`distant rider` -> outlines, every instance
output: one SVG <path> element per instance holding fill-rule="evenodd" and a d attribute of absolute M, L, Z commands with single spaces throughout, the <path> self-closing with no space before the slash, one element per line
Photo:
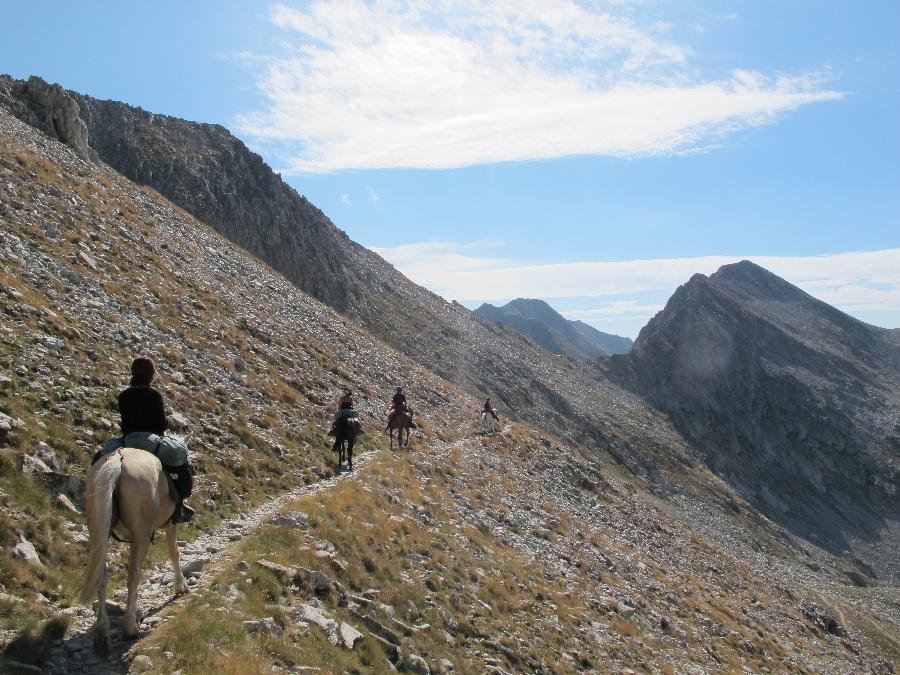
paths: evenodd
<path fill-rule="evenodd" d="M 490 398 L 485 401 L 483 409 L 483 413 L 492 415 L 496 421 L 499 421 L 499 418 L 494 410 L 491 405 Z"/>
<path fill-rule="evenodd" d="M 353 408 L 352 390 L 348 389 L 345 389 L 342 395 L 338 400 L 337 405 L 338 410 L 351 409 Z"/>
<path fill-rule="evenodd" d="M 335 440 L 331 448 L 336 452 L 339 450 L 341 436 L 338 432 L 338 426 L 343 425 L 350 424 L 349 420 L 353 418 L 359 428 L 358 414 L 354 407 L 351 389 L 345 389 L 343 393 L 336 403 L 338 408 L 335 414 L 331 429 L 328 435 L 335 435 Z"/>
<path fill-rule="evenodd" d="M 406 395 L 402 392 L 402 387 L 398 386 L 395 393 L 392 398 L 392 405 L 389 411 L 388 422 L 386 429 L 386 432 L 390 427 L 391 422 L 396 414 L 408 412 Z"/>
<path fill-rule="evenodd" d="M 149 432 L 162 436 L 168 427 L 164 409 L 164 401 L 160 392 L 150 386 L 155 376 L 155 364 L 150 358 L 142 357 L 135 359 L 131 365 L 131 378 L 129 387 L 119 394 L 118 403 L 121 418 L 122 444 L 127 435 L 136 432 Z M 176 508 L 171 520 L 175 523 L 184 522 L 191 519 L 195 512 L 184 500 L 191 495 L 193 484 L 193 471 L 189 462 L 179 466 L 163 466 L 173 479 L 177 492 Z"/>

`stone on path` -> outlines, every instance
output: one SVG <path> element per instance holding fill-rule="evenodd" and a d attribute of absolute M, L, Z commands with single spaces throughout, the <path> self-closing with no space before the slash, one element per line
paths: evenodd
<path fill-rule="evenodd" d="M 182 572 L 185 576 L 202 571 L 203 568 L 212 561 L 208 558 L 201 557 L 191 561 L 182 567 Z"/>

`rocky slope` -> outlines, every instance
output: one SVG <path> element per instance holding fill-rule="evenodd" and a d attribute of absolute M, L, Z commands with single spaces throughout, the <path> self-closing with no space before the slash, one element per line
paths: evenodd
<path fill-rule="evenodd" d="M 91 455 L 105 438 L 118 433 L 114 397 L 126 382 L 129 361 L 139 353 L 155 358 L 176 430 L 188 435 L 198 474 L 195 501 L 201 515 L 184 533 L 190 540 L 206 527 L 266 499 L 334 473 L 326 433 L 332 404 L 343 387 L 353 388 L 369 432 L 362 449 L 385 447 L 380 430 L 388 399 L 398 376 L 417 390 L 420 417 L 429 434 L 439 434 L 445 424 L 474 417 L 477 403 L 378 341 L 152 191 L 134 185 L 103 164 L 94 163 L 0 111 L 0 436 L 0 605 L 4 618 L 0 631 L 4 643 L 18 634 L 41 641 L 30 629 L 59 603 L 71 603 L 85 538 L 82 515 L 83 479 Z M 34 645 L 23 637 L 12 652 L 28 654 Z M 115 558 L 115 577 L 121 579 L 120 558 Z"/>
<path fill-rule="evenodd" d="M 678 428 L 700 450 L 710 466 L 773 520 L 833 551 L 876 549 L 881 553 L 865 558 L 887 576 L 898 571 L 897 553 L 900 513 L 900 337 L 897 332 L 867 325 L 815 299 L 753 263 L 746 261 L 724 267 L 708 278 L 698 274 L 677 290 L 665 308 L 642 330 L 630 355 L 610 359 L 607 370 L 670 416 Z M 877 573 L 860 562 L 860 573 L 874 577 Z"/>
<path fill-rule="evenodd" d="M 478 671 L 581 671 L 629 668 L 678 672 L 736 669 L 885 673 L 897 652 L 897 588 L 851 586 L 845 561 L 790 535 L 760 516 L 729 486 L 696 462 L 693 449 L 662 414 L 595 371 L 537 348 L 516 334 L 438 299 L 391 272 L 391 298 L 405 300 L 406 331 L 384 332 L 388 339 L 409 343 L 406 356 L 379 339 L 385 326 L 371 320 L 372 334 L 297 289 L 289 279 L 230 243 L 150 188 L 137 186 L 87 154 L 24 125 L 0 109 L 0 247 L 3 261 L 0 300 L 0 547 L 16 554 L 0 556 L 2 635 L 7 657 L 43 659 L 47 643 L 63 641 L 63 671 L 80 644 L 81 608 L 70 606 L 85 537 L 79 507 L 80 481 L 93 448 L 114 428 L 114 398 L 133 354 L 150 353 L 161 366 L 162 385 L 197 456 L 199 521 L 183 533 L 192 549 L 202 529 L 218 532 L 225 519 L 332 473 L 324 434 L 333 395 L 345 385 L 354 389 L 374 433 L 384 416 L 383 402 L 397 381 L 414 391 L 424 428 L 410 456 L 380 455 L 361 475 L 358 494 L 341 488 L 298 506 L 310 514 L 311 535 L 274 524 L 246 542 L 246 564 L 221 569 L 187 612 L 174 605 L 147 645 L 157 665 L 172 660 L 194 672 L 297 670 L 319 657 L 327 668 L 388 670 L 385 654 L 407 669 L 442 668 L 441 658 Z M 543 431 L 516 424 L 497 440 L 473 438 L 478 403 L 453 381 L 481 395 L 484 382 L 522 418 L 534 420 Z M 344 651 L 313 621 L 307 605 L 366 634 L 359 650 Z M 317 590 L 257 564 L 266 555 L 280 565 L 320 569 L 339 585 Z M 122 548 L 116 547 L 112 585 L 122 581 Z M 370 432 L 362 450 L 384 450 L 383 437 Z M 275 627 L 290 634 L 290 645 L 267 631 Z M 391 270 L 377 259 L 369 271 Z M 424 576 L 432 558 L 437 575 Z M 151 583 L 165 584 L 158 569 Z"/>
<path fill-rule="evenodd" d="M 563 354 L 575 358 L 590 360 L 598 357 L 626 353 L 630 350 L 632 343 L 630 339 L 602 332 L 583 322 L 567 320 L 544 301 L 519 298 L 499 307 L 486 303 L 474 310 L 476 314 L 490 321 L 497 321 L 523 334 L 555 354 Z"/>

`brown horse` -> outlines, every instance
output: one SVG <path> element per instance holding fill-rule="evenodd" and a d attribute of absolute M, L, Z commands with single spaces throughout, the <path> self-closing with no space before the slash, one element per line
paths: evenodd
<path fill-rule="evenodd" d="M 176 595 L 188 592 L 180 566 L 175 525 L 169 522 L 176 506 L 168 479 L 158 458 L 149 452 L 133 448 L 122 448 L 99 459 L 88 473 L 86 489 L 86 511 L 89 533 L 89 559 L 80 599 L 87 604 L 95 595 L 98 601 L 97 618 L 94 628 L 94 648 L 101 653 L 109 652 L 110 643 L 106 599 L 108 541 L 112 530 L 131 541 L 128 571 L 128 593 L 123 632 L 130 637 L 138 635 L 137 594 L 143 564 L 155 531 L 163 526 L 175 576 L 174 583 Z"/>
<path fill-rule="evenodd" d="M 416 426 L 412 421 L 413 412 L 410 408 L 403 411 L 397 411 L 394 415 L 389 417 L 387 427 L 390 437 L 390 448 L 393 448 L 393 433 L 395 429 L 398 431 L 398 439 L 399 447 L 404 447 L 403 438 L 403 431 L 406 430 L 406 442 L 405 446 L 409 448 L 409 439 L 410 429 Z"/>

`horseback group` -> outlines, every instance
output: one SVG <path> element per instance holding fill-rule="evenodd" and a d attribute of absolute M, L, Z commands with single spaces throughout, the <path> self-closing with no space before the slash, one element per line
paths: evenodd
<path fill-rule="evenodd" d="M 337 402 L 337 408 L 329 435 L 335 436 L 331 449 L 338 454 L 339 467 L 346 459 L 349 469 L 353 470 L 352 457 L 353 447 L 357 436 L 363 433 L 358 413 L 354 407 L 352 391 L 347 388 Z M 398 430 L 398 439 L 403 448 L 403 431 L 406 430 L 406 446 L 409 446 L 409 430 L 417 427 L 412 420 L 413 410 L 408 406 L 406 397 L 401 387 L 397 387 L 388 412 L 388 418 L 385 432 L 390 434 L 390 447 L 393 448 L 394 429 Z"/>
<path fill-rule="evenodd" d="M 106 560 L 110 536 L 125 542 L 124 536 L 130 537 L 131 548 L 128 569 L 128 592 L 124 620 L 124 632 L 129 637 L 138 633 L 137 592 L 142 567 L 155 531 L 164 528 L 173 569 L 176 595 L 188 592 L 180 565 L 175 525 L 191 520 L 196 511 L 185 502 L 192 492 L 194 472 L 189 462 L 188 449 L 183 440 L 166 433 L 169 428 L 162 394 L 152 386 L 156 367 L 150 358 L 137 358 L 132 362 L 130 385 L 117 396 L 121 420 L 121 436 L 109 440 L 94 456 L 86 482 L 85 509 L 90 537 L 87 569 L 81 595 L 82 603 L 98 598 L 97 621 L 94 628 L 95 646 L 99 652 L 107 652 L 110 645 L 106 598 L 107 569 Z M 348 388 L 338 399 L 331 432 L 335 436 L 332 448 L 337 453 L 339 466 L 346 460 L 351 471 L 354 442 L 363 429 Z M 409 446 L 409 430 L 416 427 L 406 396 L 398 385 L 392 399 L 385 432 L 389 433 L 391 449 L 396 429 L 400 446 Z M 498 418 L 488 398 L 482 412 L 483 429 L 492 431 Z"/>

